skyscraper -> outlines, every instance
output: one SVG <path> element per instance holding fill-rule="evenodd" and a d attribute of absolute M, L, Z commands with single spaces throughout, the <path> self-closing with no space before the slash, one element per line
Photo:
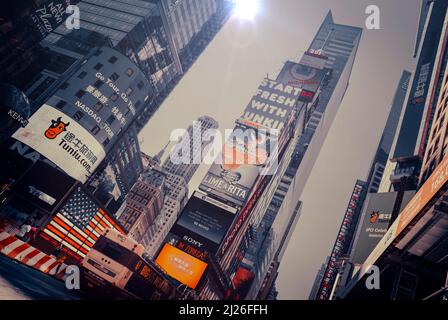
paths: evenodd
<path fill-rule="evenodd" d="M 202 163 L 203 155 L 205 155 L 211 145 L 213 135 L 207 129 L 218 129 L 218 122 L 212 118 L 207 116 L 202 116 L 196 120 L 193 125 L 189 126 L 184 134 L 171 152 L 170 156 L 166 159 L 161 168 L 166 172 L 183 177 L 187 183 L 189 182 L 201 163 Z M 176 161 L 171 159 L 178 155 Z"/>
<path fill-rule="evenodd" d="M 96 147 L 72 135 L 63 138 L 68 142 L 77 142 L 72 147 L 91 158 L 91 169 L 83 174 L 73 165 L 64 168 L 69 175 L 76 176 L 81 182 L 86 182 L 104 206 L 115 211 L 142 171 L 142 167 L 136 129 L 134 123 L 138 115 L 143 109 L 153 91 L 149 82 L 143 73 L 126 56 L 107 46 L 90 49 L 81 53 L 56 46 L 51 51 L 57 56 L 57 52 L 63 52 L 57 65 L 52 65 L 53 69 L 61 68 L 62 75 L 58 78 L 47 68 L 41 72 L 35 85 L 29 88 L 35 113 L 43 105 L 51 107 L 53 111 L 70 118 L 73 125 L 80 125 L 94 140 Z M 48 153 L 48 148 L 35 149 L 58 165 L 66 161 L 58 162 L 56 155 Z M 12 142 L 10 149 L 18 149 L 26 140 Z M 53 120 L 59 117 L 55 115 Z"/>
<path fill-rule="evenodd" d="M 309 122 L 304 133 L 300 139 L 295 151 L 295 161 L 293 166 L 299 167 L 297 179 L 295 179 L 294 187 L 297 197 L 301 193 L 319 153 L 322 145 L 339 108 L 341 102 L 348 88 L 350 78 L 362 32 L 361 28 L 339 24 L 335 23 L 331 12 L 329 12 L 325 18 L 317 33 L 309 47 L 309 52 L 320 53 L 328 58 L 325 64 L 331 74 L 327 82 L 323 84 L 315 110 L 311 113 Z"/>
<path fill-rule="evenodd" d="M 127 1 L 101 0 L 70 1 L 80 9 L 80 29 L 68 29 L 64 22 L 65 8 L 70 2 L 65 0 L 33 1 L 33 5 L 18 6 L 16 12 L 8 10 L 1 23 L 11 39 L 20 36 L 24 44 L 12 45 L 19 51 L 15 54 L 23 57 L 23 61 L 11 69 L 12 54 L 10 42 L 0 48 L 5 54 L 1 60 L 6 77 L 15 81 L 29 98 L 32 114 L 48 101 L 60 107 L 63 112 L 74 117 L 96 136 L 105 149 L 105 156 L 96 155 L 95 170 L 89 173 L 88 187 L 105 207 L 115 212 L 143 169 L 137 137 L 138 130 L 147 122 L 177 82 L 184 71 L 179 58 L 180 50 L 172 43 L 173 32 L 184 32 L 168 28 L 164 8 L 155 1 L 131 0 Z M 187 1 L 177 14 L 173 12 L 173 23 L 179 23 L 190 32 L 183 45 L 186 66 L 195 60 L 227 19 L 232 6 L 229 1 L 219 1 L 195 2 Z M 36 160 L 38 152 L 15 140 L 8 147 L 14 150 L 28 150 Z M 9 28 L 11 22 L 18 22 L 22 28 Z M 127 112 L 123 97 L 132 104 Z M 103 101 L 92 101 L 92 95 L 100 96 Z M 195 13 L 188 18 L 184 19 L 186 13 Z M 110 108 L 103 107 L 107 98 Z M 106 115 L 105 111 L 113 111 L 113 115 Z M 26 22 L 28 18 L 32 19 L 32 25 Z M 23 65 L 27 65 L 27 71 L 23 72 Z M 103 77 L 104 81 L 100 79 L 92 79 L 92 77 Z M 121 87 L 126 81 L 129 86 Z M 114 89 L 116 94 L 108 95 Z M 143 79 L 137 80 L 143 73 Z"/>
<path fill-rule="evenodd" d="M 162 15 L 168 31 L 168 37 L 182 71 L 185 72 L 196 59 L 203 50 L 206 45 L 214 36 L 228 18 L 233 6 L 232 1 L 224 0 L 203 0 L 199 1 L 189 0 L 182 0 L 178 1 L 168 0 L 152 0 L 152 2 L 158 2 L 161 9 Z"/>
<path fill-rule="evenodd" d="M 404 70 L 400 79 L 394 96 L 385 127 L 382 134 L 381 139 L 374 157 L 367 177 L 368 187 L 367 193 L 379 192 L 381 182 L 384 177 L 385 168 L 386 168 L 393 142 L 397 129 L 401 113 L 404 107 L 404 102 L 409 86 L 410 79 L 412 74 L 408 71 Z M 390 190 L 383 190 L 384 193 Z M 388 171 L 389 176 L 386 177 L 389 178 L 390 174 Z"/>
<path fill-rule="evenodd" d="M 423 1 L 424 8 L 421 13 L 417 40 L 417 66 L 410 83 L 410 88 L 407 93 L 405 104 L 399 122 L 399 129 L 393 143 L 390 159 L 387 170 L 392 173 L 390 177 L 393 190 L 415 190 L 417 187 L 421 164 L 427 144 L 430 133 L 432 120 L 434 116 L 436 102 L 440 93 L 441 80 L 437 72 L 444 62 L 440 57 L 442 53 L 439 48 L 444 44 L 445 40 L 442 35 L 448 1 L 442 0 L 435 1 Z"/>
<path fill-rule="evenodd" d="M 316 276 L 317 287 L 315 288 L 314 298 L 320 300 L 325 300 L 330 298 L 339 270 L 342 270 L 348 252 L 350 251 L 351 243 L 355 233 L 357 224 L 365 197 L 367 186 L 365 181 L 357 180 L 351 196 L 333 247 L 331 253 L 327 258 L 327 262 L 324 266 L 323 272 L 321 275 L 321 269 Z"/>
<path fill-rule="evenodd" d="M 308 300 L 316 300 L 318 291 L 320 287 L 320 285 L 324 276 L 327 265 L 329 261 L 329 257 L 327 257 L 326 261 L 321 266 L 317 273 L 312 287 L 309 295 Z"/>

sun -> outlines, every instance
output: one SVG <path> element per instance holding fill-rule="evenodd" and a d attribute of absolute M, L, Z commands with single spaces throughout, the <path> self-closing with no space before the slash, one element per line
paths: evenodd
<path fill-rule="evenodd" d="M 234 18 L 235 17 L 240 19 L 249 20 L 253 20 L 258 12 L 259 6 L 258 2 L 260 1 L 258 0 L 234 0 L 235 6 Z"/>

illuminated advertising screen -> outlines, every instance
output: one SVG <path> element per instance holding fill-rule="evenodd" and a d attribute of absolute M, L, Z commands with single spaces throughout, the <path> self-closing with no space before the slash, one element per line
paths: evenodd
<path fill-rule="evenodd" d="M 260 175 L 264 174 L 264 170 L 268 167 L 270 158 L 272 153 L 274 161 L 277 139 L 278 138 L 267 135 L 265 131 L 256 129 L 256 128 L 237 123 L 234 129 L 233 133 L 224 146 L 222 153 L 217 157 L 222 161 L 215 161 L 200 184 L 199 189 L 238 206 L 242 206 L 248 199 L 252 189 Z"/>
<path fill-rule="evenodd" d="M 421 212 L 448 181 L 448 158 L 445 158 L 438 166 L 431 175 L 412 198 L 407 204 L 395 221 L 390 227 L 387 232 L 380 240 L 368 257 L 364 263 L 359 273 L 359 279 L 367 272 L 369 266 L 373 265 L 392 243 L 409 225 Z M 398 244 L 397 249 L 403 249 Z"/>
<path fill-rule="evenodd" d="M 35 28 L 41 39 L 45 38 L 48 34 L 52 32 L 55 28 L 61 24 L 65 23 L 67 16 L 66 9 L 69 4 L 70 6 L 70 0 L 48 0 L 50 1 L 45 1 L 38 6 L 30 13 L 30 17 Z"/>
<path fill-rule="evenodd" d="M 237 210 L 213 199 L 200 192 L 195 192 L 182 212 L 179 218 L 171 230 L 172 233 L 178 236 L 183 244 L 181 248 L 185 251 L 191 246 L 195 247 L 202 252 L 215 253 L 232 223 L 235 217 Z"/>
<path fill-rule="evenodd" d="M 307 103 L 311 103 L 314 100 L 315 94 L 314 92 L 306 90 L 303 90 L 299 98 L 299 101 Z"/>
<path fill-rule="evenodd" d="M 192 289 L 196 289 L 196 288 L 204 273 L 208 264 L 178 249 L 167 243 L 165 244 L 155 261 L 155 263 L 163 269 L 168 275 Z"/>
<path fill-rule="evenodd" d="M 253 282 L 255 278 L 255 274 L 253 272 L 242 266 L 239 266 L 232 280 L 233 285 L 235 289 L 234 290 L 229 297 L 233 300 L 237 300 L 244 299 L 249 291 Z"/>
<path fill-rule="evenodd" d="M 296 63 L 288 60 L 284 66 L 277 79 L 279 81 L 283 83 L 301 88 L 307 92 L 316 93 L 321 83 L 324 78 L 326 73 L 326 69 L 318 69 L 314 67 L 300 63 Z M 302 94 L 301 98 L 307 95 Z"/>
<path fill-rule="evenodd" d="M 351 196 L 338 234 L 334 245 L 328 260 L 329 260 L 325 268 L 325 272 L 320 285 L 319 290 L 316 295 L 317 299 L 322 300 L 327 300 L 329 297 L 338 271 L 338 267 L 336 264 L 342 255 L 346 254 L 350 246 L 354 231 L 355 230 L 359 215 L 365 199 L 365 190 L 366 182 L 359 180 L 357 180 Z"/>
<path fill-rule="evenodd" d="M 60 204 L 64 197 L 77 182 L 77 181 L 67 175 L 63 172 L 41 161 L 37 161 L 17 182 L 14 189 L 15 194 L 19 195 L 24 200 L 33 204 L 40 208 L 50 212 Z M 45 179 L 41 178 L 43 177 L 48 177 Z"/>
<path fill-rule="evenodd" d="M 392 213 L 396 204 L 397 197 L 397 193 L 379 193 L 369 194 L 361 216 L 360 225 L 352 255 L 352 262 L 358 264 L 362 264 L 370 253 L 386 233 L 390 225 Z M 403 208 L 409 201 L 415 193 L 414 191 L 408 191 L 404 193 L 401 208 Z"/>
<path fill-rule="evenodd" d="M 78 186 L 74 193 L 68 199 L 65 204 L 61 207 L 53 218 L 43 230 L 43 235 L 48 237 L 56 243 L 61 244 L 69 251 L 76 256 L 83 258 L 93 246 L 105 229 L 112 229 L 124 233 L 120 226 L 85 192 L 81 186 Z"/>
<path fill-rule="evenodd" d="M 114 144 L 124 130 L 129 127 L 133 120 L 146 105 L 154 91 L 145 76 L 136 65 L 131 62 L 128 58 L 112 48 L 102 47 L 97 52 L 98 54 L 89 58 L 72 77 L 65 81 L 54 94 L 47 100 L 46 104 L 57 107 L 62 112 L 74 119 L 77 123 L 88 131 L 104 148 L 107 152 Z"/>
<path fill-rule="evenodd" d="M 323 55 L 320 49 L 315 52 L 310 52 L 312 51 L 305 52 L 301 59 L 299 63 L 303 65 L 311 67 L 320 70 L 324 69 L 328 60 L 328 57 Z"/>
<path fill-rule="evenodd" d="M 258 126 L 262 128 L 278 130 L 280 136 L 282 130 L 289 121 L 293 111 L 296 109 L 298 99 L 301 93 L 301 89 L 297 87 L 277 81 L 265 78 L 259 87 L 246 108 L 241 118 L 254 126 Z"/>
<path fill-rule="evenodd" d="M 19 129 L 14 133 L 13 137 L 29 146 L 53 162 L 71 177 L 84 183 L 104 158 L 105 154 L 103 146 L 85 129 L 74 120 L 52 106 L 45 104 L 36 111 L 30 119 L 27 126 Z"/>

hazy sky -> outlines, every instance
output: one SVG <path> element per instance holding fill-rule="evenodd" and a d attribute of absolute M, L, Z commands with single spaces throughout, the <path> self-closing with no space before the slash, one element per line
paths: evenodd
<path fill-rule="evenodd" d="M 185 128 L 201 115 L 210 115 L 218 121 L 221 129 L 232 129 L 235 118 L 239 117 L 263 78 L 268 72 L 274 78 L 286 60 L 297 60 L 308 47 L 326 14 L 331 8 L 336 23 L 365 27 L 365 9 L 369 4 L 379 5 L 381 12 L 381 30 L 364 30 L 348 90 L 305 188 L 301 199 L 304 203 L 301 216 L 282 261 L 277 285 L 280 299 L 307 299 L 317 271 L 331 250 L 356 179 L 365 177 L 385 123 L 396 86 L 404 68 L 413 71 L 414 60 L 412 56 L 419 12 L 420 0 L 259 0 L 259 12 L 253 21 L 232 17 L 222 29 L 142 131 L 140 135 L 142 151 L 152 155 L 158 152 L 165 144 L 174 128 Z M 196 189 L 209 167 L 204 165 L 197 172 L 190 184 L 190 192 Z"/>

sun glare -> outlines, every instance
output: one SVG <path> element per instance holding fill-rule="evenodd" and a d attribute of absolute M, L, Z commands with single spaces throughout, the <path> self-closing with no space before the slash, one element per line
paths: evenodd
<path fill-rule="evenodd" d="M 259 8 L 259 3 L 258 5 L 259 0 L 234 0 L 235 2 L 235 10 L 234 17 L 236 17 L 240 19 L 249 20 L 253 20 L 255 17 L 257 13 Z"/>

